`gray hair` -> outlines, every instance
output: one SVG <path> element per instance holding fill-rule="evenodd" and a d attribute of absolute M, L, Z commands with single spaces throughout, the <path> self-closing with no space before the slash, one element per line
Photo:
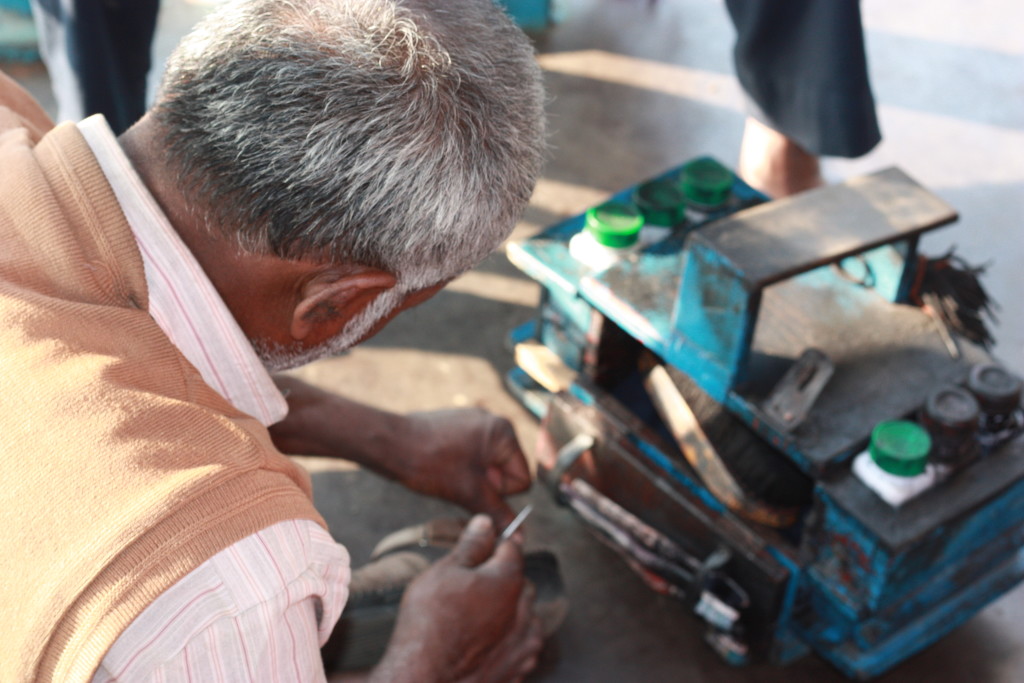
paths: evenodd
<path fill-rule="evenodd" d="M 154 112 L 187 197 L 197 203 L 204 221 L 237 236 L 241 249 L 288 258 L 354 262 L 392 272 L 404 291 L 436 284 L 469 269 L 507 237 L 530 197 L 545 154 L 542 79 L 529 41 L 492 0 L 251 0 L 229 3 L 212 13 L 183 41 L 170 58 Z"/>

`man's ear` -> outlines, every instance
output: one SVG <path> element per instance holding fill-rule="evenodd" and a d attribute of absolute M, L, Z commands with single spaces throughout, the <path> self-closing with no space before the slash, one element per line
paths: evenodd
<path fill-rule="evenodd" d="M 318 343 L 338 334 L 352 318 L 358 314 L 378 296 L 396 285 L 396 278 L 388 272 L 373 268 L 358 266 L 337 266 L 321 271 L 303 285 L 297 302 L 293 310 L 290 331 L 292 338 L 300 341 L 309 338 L 311 343 Z"/>

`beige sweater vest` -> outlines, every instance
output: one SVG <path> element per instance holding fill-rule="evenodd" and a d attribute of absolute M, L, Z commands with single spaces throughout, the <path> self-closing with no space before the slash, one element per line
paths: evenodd
<path fill-rule="evenodd" d="M 148 313 L 144 269 L 133 235 L 88 145 L 73 124 L 54 128 L 32 99 L 0 73 L 0 454 L 3 476 L 0 488 L 0 681 L 87 681 L 122 630 L 158 595 L 219 550 L 267 526 L 288 519 L 310 519 L 324 524 L 312 505 L 308 475 L 275 449 L 265 428 L 218 396 L 171 343 Z"/>

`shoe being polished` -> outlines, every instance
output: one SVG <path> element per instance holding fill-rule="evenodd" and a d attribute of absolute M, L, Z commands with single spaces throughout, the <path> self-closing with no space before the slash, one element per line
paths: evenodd
<path fill-rule="evenodd" d="M 327 672 L 364 670 L 372 667 L 380 660 L 390 640 L 404 590 L 411 581 L 454 547 L 467 520 L 451 518 L 440 518 L 393 532 L 378 543 L 366 565 L 353 570 L 349 596 L 344 611 L 329 640 L 321 650 Z M 532 551 L 524 555 L 524 575 L 535 586 L 534 613 L 540 620 L 544 637 L 550 637 L 564 621 L 568 611 L 568 603 L 556 556 L 547 551 Z"/>

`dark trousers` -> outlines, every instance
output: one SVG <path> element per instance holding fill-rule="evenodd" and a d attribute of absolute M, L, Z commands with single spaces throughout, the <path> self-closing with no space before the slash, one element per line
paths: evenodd
<path fill-rule="evenodd" d="M 881 138 L 868 75 L 860 8 L 858 0 L 727 0 L 726 4 L 738 33 L 734 51 L 736 74 L 749 99 L 752 115 L 815 155 L 854 157 L 866 154 Z"/>
<path fill-rule="evenodd" d="M 140 118 L 145 111 L 147 77 L 151 64 L 151 48 L 160 0 L 32 0 L 42 55 L 50 74 L 62 119 L 76 120 L 95 113 L 103 113 L 116 133 L 120 133 Z"/>

